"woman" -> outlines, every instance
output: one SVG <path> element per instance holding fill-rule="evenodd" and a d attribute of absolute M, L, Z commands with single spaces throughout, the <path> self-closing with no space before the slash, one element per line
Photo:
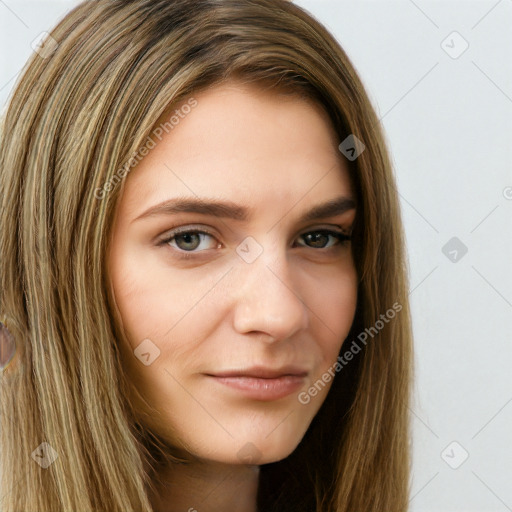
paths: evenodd
<path fill-rule="evenodd" d="M 378 120 L 351 62 L 328 31 L 299 7 L 281 0 L 102 0 L 81 3 L 56 26 L 40 52 L 32 57 L 10 101 L 2 127 L 1 154 L 0 312 L 5 366 L 1 383 L 1 510 L 210 511 L 406 511 L 409 485 L 409 399 L 412 370 L 411 339 L 403 232 L 394 177 Z"/>

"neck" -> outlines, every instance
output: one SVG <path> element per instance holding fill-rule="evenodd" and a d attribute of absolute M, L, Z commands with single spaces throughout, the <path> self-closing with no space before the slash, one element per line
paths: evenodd
<path fill-rule="evenodd" d="M 194 462 L 184 464 L 174 464 L 159 472 L 158 494 L 151 497 L 151 501 L 155 512 L 214 512 L 220 510 L 227 512 L 257 512 L 257 495 L 259 476 L 259 467 L 247 465 L 233 465 L 207 461 Z"/>

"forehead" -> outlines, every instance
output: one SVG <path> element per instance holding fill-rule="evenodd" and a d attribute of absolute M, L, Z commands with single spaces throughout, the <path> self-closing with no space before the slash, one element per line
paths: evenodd
<path fill-rule="evenodd" d="M 305 194 L 311 194 L 323 197 L 327 194 L 334 195 L 338 193 L 351 194 L 351 185 L 345 160 L 338 150 L 338 137 L 325 111 L 314 101 L 293 95 L 282 95 L 250 85 L 227 83 L 193 94 L 194 108 L 182 108 L 186 100 L 169 111 L 157 123 L 157 128 L 174 116 L 166 130 L 161 129 L 155 145 L 135 168 L 127 175 L 123 195 L 123 202 L 138 210 L 177 195 L 215 196 L 248 202 L 262 200 L 290 202 Z"/>

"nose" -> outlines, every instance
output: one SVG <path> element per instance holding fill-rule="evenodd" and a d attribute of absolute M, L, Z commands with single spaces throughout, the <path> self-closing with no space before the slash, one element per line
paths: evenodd
<path fill-rule="evenodd" d="M 244 334 L 256 332 L 260 335 L 264 334 L 271 338 L 270 342 L 289 338 L 308 327 L 308 309 L 297 290 L 294 284 L 289 265 L 286 261 L 286 256 L 275 258 L 265 251 L 256 260 L 249 264 L 240 260 L 239 279 L 235 295 L 234 327 L 237 332 Z"/>

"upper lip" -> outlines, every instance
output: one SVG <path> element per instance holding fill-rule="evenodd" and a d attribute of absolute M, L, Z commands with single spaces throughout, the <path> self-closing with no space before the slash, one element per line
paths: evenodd
<path fill-rule="evenodd" d="M 273 369 L 261 366 L 244 369 L 230 370 L 207 375 L 218 377 L 233 377 L 240 376 L 271 379 L 286 376 L 307 376 L 308 371 L 302 368 L 295 366 L 284 366 L 277 369 Z"/>

